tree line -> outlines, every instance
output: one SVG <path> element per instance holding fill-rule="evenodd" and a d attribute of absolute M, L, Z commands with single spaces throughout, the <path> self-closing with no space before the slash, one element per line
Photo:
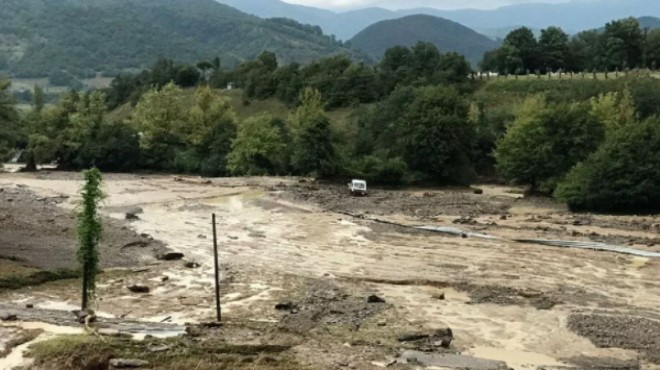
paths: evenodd
<path fill-rule="evenodd" d="M 118 77 L 108 90 L 81 93 L 72 91 L 62 96 L 55 105 L 45 106 L 42 93 L 36 88 L 31 111 L 19 115 L 4 82 L 0 102 L 0 153 L 10 154 L 13 148 L 25 149 L 25 158 L 31 165 L 55 161 L 64 169 L 80 169 L 94 166 L 106 171 L 159 171 L 201 174 L 207 176 L 257 175 L 311 175 L 329 179 L 360 177 L 378 184 L 470 184 L 480 179 L 502 180 L 527 186 L 531 192 L 557 196 L 576 210 L 620 211 L 660 211 L 660 88 L 660 80 L 648 77 L 630 77 L 607 80 L 538 80 L 474 81 L 454 68 L 461 65 L 453 54 L 442 54 L 426 43 L 410 48 L 392 48 L 378 67 L 372 69 L 369 81 L 385 91 L 364 90 L 361 80 L 341 77 L 367 66 L 333 57 L 298 69 L 301 77 L 285 87 L 272 81 L 291 66 L 279 66 L 267 53 L 232 70 L 224 70 L 218 60 L 183 66 L 166 60 L 139 75 Z M 262 111 L 239 120 L 225 92 L 214 88 L 214 79 L 235 82 L 244 95 L 242 104 L 265 98 L 290 106 L 289 114 L 284 116 Z M 124 103 L 133 113 L 126 119 L 114 121 L 108 111 Z M 348 107 L 349 116 L 341 121 L 333 120 L 333 108 Z M 339 61 L 348 64 L 341 75 L 334 69 Z"/>
<path fill-rule="evenodd" d="M 395 47 L 387 50 L 383 59 L 375 66 L 353 61 L 349 56 L 342 54 L 319 59 L 307 65 L 293 63 L 281 66 L 274 52 L 264 52 L 253 60 L 244 61 L 234 68 L 225 68 L 219 58 L 192 64 L 179 64 L 167 59 L 158 60 L 152 68 L 135 75 L 123 75 L 114 79 L 106 92 L 109 106 L 113 108 L 128 102 L 134 104 L 145 91 L 155 86 L 160 88 L 171 81 L 184 88 L 204 84 L 221 89 L 230 85 L 243 90 L 247 99 L 263 99 L 274 97 L 291 106 L 296 106 L 304 89 L 310 87 L 319 91 L 323 98 L 324 108 L 331 109 L 375 102 L 387 96 L 399 85 L 421 86 L 435 84 L 465 85 L 460 88 L 469 90 L 471 67 L 464 57 L 455 53 L 442 53 L 431 43 L 421 42 L 411 48 Z"/>
<path fill-rule="evenodd" d="M 494 71 L 504 74 L 540 74 L 561 71 L 585 72 L 625 71 L 635 69 L 648 68 L 654 70 L 660 67 L 660 29 L 643 29 L 636 18 L 628 18 L 609 22 L 601 29 L 585 31 L 571 37 L 559 27 L 549 27 L 542 30 L 538 39 L 530 28 L 524 27 L 514 30 L 507 35 L 501 47 L 485 54 L 480 67 L 485 71 Z"/>

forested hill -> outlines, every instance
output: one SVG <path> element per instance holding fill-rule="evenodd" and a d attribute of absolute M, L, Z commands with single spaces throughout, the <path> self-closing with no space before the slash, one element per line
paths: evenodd
<path fill-rule="evenodd" d="M 427 15 L 413 15 L 394 20 L 382 21 L 368 27 L 356 35 L 351 41 L 353 47 L 363 51 L 373 58 L 381 58 L 387 49 L 396 46 L 411 46 L 420 41 L 431 42 L 442 52 L 456 52 L 463 55 L 475 66 L 482 58 L 485 52 L 496 48 L 500 45 L 491 39 L 477 32 L 458 23 L 441 18 Z"/>
<path fill-rule="evenodd" d="M 245 59 L 252 59 L 265 50 L 275 52 L 282 63 L 295 62 L 306 63 L 324 56 L 343 52 L 355 54 L 323 34 L 319 27 L 305 26 L 294 21 L 279 19 L 263 20 L 212 0 L 7 0 L 3 0 L 0 9 L 0 70 L 19 76 L 46 76 L 55 71 L 66 70 L 77 76 L 84 76 L 96 71 L 109 72 L 149 66 L 159 57 L 171 58 L 185 63 L 220 56 L 224 64 L 232 64 Z"/>

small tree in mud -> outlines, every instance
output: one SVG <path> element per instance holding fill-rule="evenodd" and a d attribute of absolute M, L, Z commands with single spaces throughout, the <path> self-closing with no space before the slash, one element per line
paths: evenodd
<path fill-rule="evenodd" d="M 98 271 L 98 265 L 99 261 L 98 252 L 98 246 L 102 231 L 101 221 L 97 211 L 98 205 L 103 196 L 101 189 L 102 175 L 98 169 L 94 168 L 84 172 L 85 183 L 82 189 L 82 207 L 78 215 L 78 241 L 79 247 L 77 255 L 83 277 L 82 294 L 82 310 L 86 310 L 91 299 L 93 299 L 95 291 L 95 278 Z"/>

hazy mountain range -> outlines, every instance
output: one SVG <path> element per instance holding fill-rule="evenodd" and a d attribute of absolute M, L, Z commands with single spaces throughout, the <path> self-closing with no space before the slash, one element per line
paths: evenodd
<path fill-rule="evenodd" d="M 333 34 L 344 40 L 348 40 L 365 28 L 379 21 L 417 14 L 427 14 L 452 20 L 489 36 L 501 35 L 514 27 L 523 25 L 532 28 L 543 28 L 553 25 L 562 27 L 566 32 L 573 33 L 584 30 L 598 28 L 609 21 L 630 16 L 660 16 L 660 0 L 575 0 L 569 3 L 557 4 L 536 3 L 507 6 L 492 10 L 478 10 L 474 9 L 458 10 L 441 10 L 430 8 L 420 8 L 395 11 L 379 8 L 369 8 L 339 13 L 327 10 L 285 3 L 279 0 L 218 0 L 245 12 L 262 17 L 288 17 L 303 23 L 318 25 L 328 34 Z"/>
<path fill-rule="evenodd" d="M 396 46 L 404 46 L 409 47 L 414 45 L 419 41 L 430 42 L 437 46 L 440 51 L 445 52 L 452 51 L 464 55 L 475 67 L 481 60 L 485 52 L 498 47 L 499 43 L 477 32 L 458 23 L 429 15 L 412 15 L 397 19 L 378 22 L 366 28 L 350 40 L 351 46 L 365 52 L 375 60 L 380 59 L 388 48 Z"/>

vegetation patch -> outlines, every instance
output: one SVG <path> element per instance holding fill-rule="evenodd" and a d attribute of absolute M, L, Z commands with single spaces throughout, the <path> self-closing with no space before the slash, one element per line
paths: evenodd
<path fill-rule="evenodd" d="M 245 345 L 229 344 L 223 341 L 209 340 L 193 341 L 186 338 L 158 339 L 149 339 L 142 341 L 110 337 L 83 336 L 64 336 L 34 344 L 31 348 L 30 354 L 35 360 L 35 365 L 43 365 L 64 370 L 83 369 L 106 369 L 111 359 L 115 358 L 144 360 L 149 362 L 149 368 L 166 370 L 185 369 L 304 369 L 304 367 L 297 363 L 291 354 L 287 353 L 289 346 L 272 345 Z"/>
<path fill-rule="evenodd" d="M 40 285 L 45 283 L 54 281 L 79 278 L 81 276 L 79 271 L 60 269 L 62 270 L 50 271 L 40 271 L 26 275 L 17 275 L 0 277 L 0 292 L 7 290 L 14 290 L 26 287 Z"/>

